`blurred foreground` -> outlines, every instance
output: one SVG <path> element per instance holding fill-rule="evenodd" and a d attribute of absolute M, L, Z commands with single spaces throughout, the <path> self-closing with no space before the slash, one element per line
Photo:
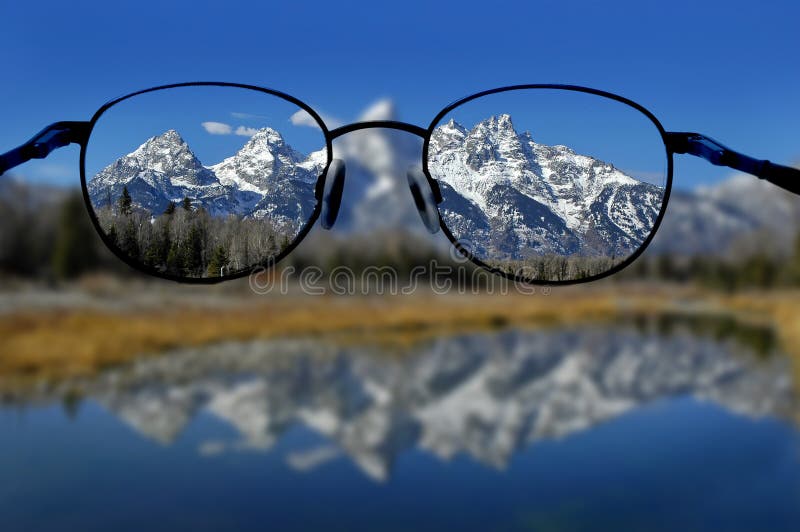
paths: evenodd
<path fill-rule="evenodd" d="M 800 521 L 797 396 L 789 359 L 771 329 L 754 324 L 743 328 L 728 319 L 654 316 L 585 324 L 556 323 L 537 328 L 498 322 L 469 331 L 439 331 L 425 339 L 405 326 L 378 340 L 359 336 L 232 340 L 191 348 L 177 348 L 132 362 L 15 389 L 0 410 L 0 510 L 9 529 L 262 529 L 321 529 L 333 524 L 346 530 L 403 529 L 633 529 L 668 530 L 699 528 L 794 530 Z"/>

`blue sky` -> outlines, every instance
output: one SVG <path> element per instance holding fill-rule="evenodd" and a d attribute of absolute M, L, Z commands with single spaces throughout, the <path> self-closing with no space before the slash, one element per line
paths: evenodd
<path fill-rule="evenodd" d="M 149 138 L 162 134 L 171 129 L 176 130 L 204 165 L 213 165 L 236 153 L 260 128 L 268 127 L 277 130 L 289 145 L 305 154 L 325 148 L 325 137 L 322 129 L 309 113 L 294 103 L 267 93 L 241 88 L 217 86 L 190 86 L 148 92 L 122 101 L 108 108 L 97 122 L 91 135 L 86 154 L 87 179 L 119 158 L 133 151 Z"/>
<path fill-rule="evenodd" d="M 220 80 L 259 84 L 291 93 L 324 113 L 350 121 L 377 98 L 392 97 L 402 119 L 425 126 L 437 111 L 454 99 L 482 89 L 509 84 L 547 82 L 581 84 L 618 93 L 649 107 L 669 130 L 698 130 L 748 154 L 786 163 L 800 159 L 800 101 L 798 97 L 800 34 L 796 28 L 800 10 L 795 2 L 635 2 L 402 2 L 384 6 L 366 2 L 273 3 L 215 2 L 5 2 L 0 9 L 0 19 L 5 21 L 0 58 L 5 70 L 0 90 L 0 150 L 10 149 L 53 120 L 86 119 L 106 100 L 144 87 L 177 81 Z M 77 184 L 78 148 L 72 147 L 21 168 L 19 174 L 31 180 Z M 676 185 L 686 187 L 723 178 L 730 172 L 682 157 L 676 163 Z"/>

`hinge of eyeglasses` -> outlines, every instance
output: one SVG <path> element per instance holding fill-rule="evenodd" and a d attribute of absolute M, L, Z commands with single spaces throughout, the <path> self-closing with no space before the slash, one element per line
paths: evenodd
<path fill-rule="evenodd" d="M 87 135 L 88 123 L 84 122 L 59 122 L 50 125 L 41 131 L 22 147 L 23 153 L 30 158 L 44 158 L 51 152 L 56 149 L 74 143 L 83 144 Z"/>
<path fill-rule="evenodd" d="M 90 122 L 62 121 L 49 125 L 24 144 L 10 151 L 0 155 L 0 174 L 31 159 L 39 159 L 47 157 L 53 150 L 74 143 L 84 145 L 88 137 Z"/>
<path fill-rule="evenodd" d="M 742 154 L 728 148 L 717 141 L 702 134 L 681 132 L 677 133 L 666 133 L 668 145 L 672 152 L 681 154 L 685 153 L 700 157 L 717 166 L 726 166 L 761 177 L 765 166 L 769 161 L 756 159 Z"/>
<path fill-rule="evenodd" d="M 686 153 L 703 158 L 715 165 L 725 166 L 748 173 L 772 183 L 796 194 L 800 194 L 800 170 L 794 168 L 773 163 L 768 160 L 756 159 L 737 152 L 708 137 L 697 133 L 671 132 L 666 134 L 666 138 L 669 149 L 674 153 Z"/>

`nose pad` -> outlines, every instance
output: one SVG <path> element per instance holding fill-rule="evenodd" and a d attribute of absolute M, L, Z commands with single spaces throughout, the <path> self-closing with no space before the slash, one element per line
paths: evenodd
<path fill-rule="evenodd" d="M 425 226 L 431 234 L 437 233 L 440 228 L 439 214 L 436 205 L 433 192 L 430 187 L 425 173 L 420 168 L 410 167 L 407 172 L 407 179 L 415 205 Z"/>
<path fill-rule="evenodd" d="M 345 162 L 339 159 L 333 159 L 328 169 L 326 176 L 322 202 L 321 219 L 321 224 L 324 229 L 329 230 L 332 228 L 337 218 L 343 193 L 345 173 Z"/>

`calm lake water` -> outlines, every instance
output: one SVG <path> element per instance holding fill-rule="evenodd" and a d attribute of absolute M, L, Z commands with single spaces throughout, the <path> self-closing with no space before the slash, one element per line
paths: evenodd
<path fill-rule="evenodd" d="M 612 326 L 588 326 L 543 330 L 498 330 L 437 338 L 409 348 L 337 347 L 321 341 L 278 341 L 223 345 L 176 352 L 108 372 L 93 379 L 30 392 L 28 397 L 7 400 L 0 410 L 0 530 L 295 530 L 516 530 L 573 530 L 800 529 L 800 439 L 795 419 L 798 411 L 788 360 L 776 351 L 769 333 L 716 323 L 662 322 Z"/>

